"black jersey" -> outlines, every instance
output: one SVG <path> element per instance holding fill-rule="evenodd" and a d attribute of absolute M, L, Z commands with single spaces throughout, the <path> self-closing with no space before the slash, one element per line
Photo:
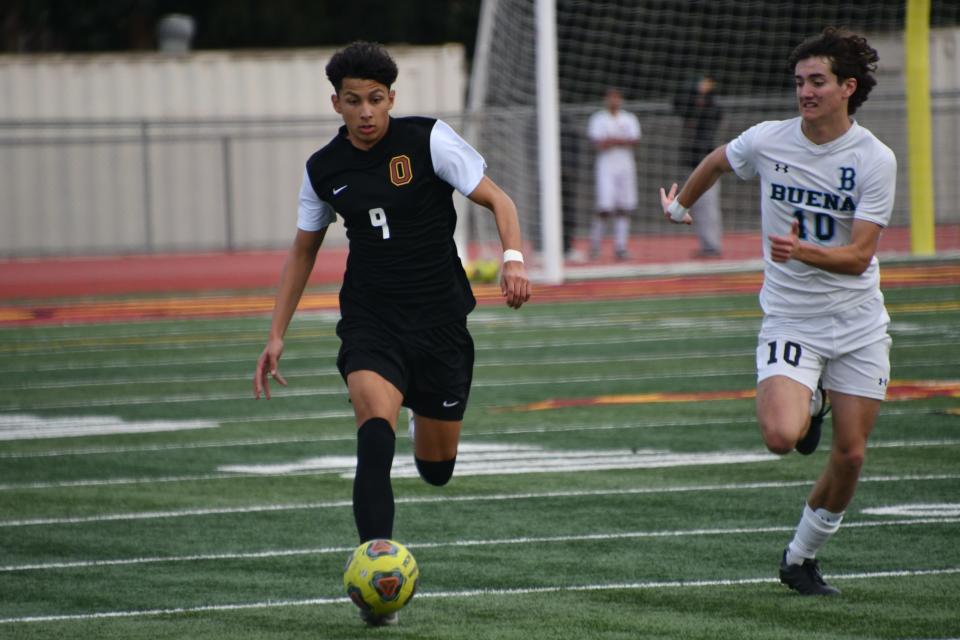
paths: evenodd
<path fill-rule="evenodd" d="M 307 177 L 316 194 L 343 218 L 349 245 L 347 265 L 340 294 L 341 316 L 351 320 L 370 318 L 406 330 L 434 327 L 464 318 L 474 307 L 476 302 L 457 252 L 453 236 L 457 219 L 452 197 L 454 187 L 436 175 L 431 150 L 431 133 L 437 121 L 430 117 L 391 118 L 386 135 L 373 147 L 366 151 L 354 147 L 346 137 L 346 127 L 329 143 L 310 157 L 306 165 Z"/>

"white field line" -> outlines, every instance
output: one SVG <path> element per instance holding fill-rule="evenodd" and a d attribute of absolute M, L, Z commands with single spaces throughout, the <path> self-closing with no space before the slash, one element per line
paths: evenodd
<path fill-rule="evenodd" d="M 26 459 L 50 457 L 96 455 L 141 452 L 159 452 L 210 448 L 249 447 L 345 441 L 355 441 L 355 433 L 351 430 L 341 435 L 296 437 L 257 438 L 189 443 L 177 443 L 127 446 L 87 447 L 21 452 L 0 452 L 0 459 Z M 752 422 L 755 418 L 751 414 L 742 417 L 706 420 L 681 420 L 646 423 L 615 423 L 531 426 L 487 431 L 471 431 L 469 437 L 479 437 L 589 431 L 603 431 L 666 428 L 694 428 L 708 426 L 737 426 Z M 340 419 L 352 417 L 353 413 L 349 411 L 333 411 L 331 412 L 279 414 L 274 416 L 235 418 L 217 418 L 221 425 L 252 423 L 267 423 L 291 421 Z M 872 442 L 868 446 L 874 448 L 909 446 L 949 446 L 957 444 L 958 440 L 945 439 L 939 440 Z M 880 412 L 880 417 L 889 416 L 914 415 L 917 411 L 910 409 L 885 409 Z"/>
<path fill-rule="evenodd" d="M 36 440 L 50 438 L 67 438 L 106 435 L 210 429 L 214 429 L 226 424 L 237 424 L 247 422 L 272 421 L 254 417 L 240 418 L 227 421 L 217 420 L 145 420 L 128 422 L 115 416 L 63 416 L 52 418 L 47 418 L 28 413 L 0 413 L 0 441 L 27 440 Z M 317 420 L 353 418 L 353 411 L 330 411 L 290 416 L 288 420 L 306 419 Z M 15 452 L 0 454 L 0 458 L 21 457 Z"/>
<path fill-rule="evenodd" d="M 765 451 L 736 451 L 685 453 L 649 449 L 575 450 L 548 450 L 541 447 L 461 443 L 457 467 L 458 476 L 503 475 L 508 462 L 510 474 L 659 468 L 777 461 L 777 457 Z M 125 478 L 98 478 L 56 481 L 0 484 L 0 491 L 31 490 L 100 486 L 137 485 L 160 483 L 229 480 L 240 478 L 309 476 L 333 473 L 352 478 L 356 462 L 355 455 L 328 455 L 282 463 L 222 465 L 219 473 Z M 413 461 L 406 457 L 397 457 L 392 468 L 392 478 L 416 478 L 419 474 Z"/>
<path fill-rule="evenodd" d="M 592 309 L 589 318 L 571 314 L 508 315 L 491 310 L 479 309 L 470 314 L 471 333 L 495 332 L 499 334 L 506 329 L 516 332 L 540 332 L 543 328 L 558 329 L 577 327 L 648 327 L 654 322 L 688 321 L 691 316 L 697 317 L 697 323 L 707 320 L 729 322 L 731 318 L 738 321 L 752 321 L 760 317 L 759 308 L 752 309 L 753 314 L 744 319 L 742 306 L 726 307 L 692 307 L 669 315 L 654 311 L 636 310 L 625 313 Z M 144 342 L 150 340 L 169 340 L 208 336 L 211 341 L 221 342 L 225 334 L 236 338 L 259 340 L 263 334 L 263 328 L 242 319 L 235 322 L 219 319 L 215 338 L 209 331 L 183 328 L 189 321 L 181 323 L 174 321 L 170 328 L 156 328 L 144 329 L 142 320 L 114 324 L 98 335 L 56 336 L 38 335 L 19 340 L 17 344 L 49 346 L 59 351 L 63 344 L 99 340 L 113 346 L 120 340 Z M 334 338 L 334 326 L 340 314 L 335 311 L 310 311 L 298 315 L 300 326 L 293 329 L 289 335 L 298 341 L 311 338 Z M 941 333 L 957 328 L 952 325 L 918 325 L 897 320 L 893 329 L 909 326 L 911 335 L 922 333 Z M 940 315 L 941 309 L 910 310 L 910 305 L 890 305 L 891 310 L 919 315 Z"/>
<path fill-rule="evenodd" d="M 210 420 L 166 420 L 162 419 L 142 420 L 129 422 L 116 416 L 81 416 L 43 417 L 32 414 L 0 414 L 0 441 L 52 438 L 94 436 L 108 434 L 136 434 L 205 429 L 214 429 L 220 426 L 218 422 Z"/>
<path fill-rule="evenodd" d="M 114 407 L 179 404 L 203 402 L 238 401 L 252 401 L 252 392 L 245 390 L 231 393 L 199 393 L 162 396 L 116 397 L 41 403 L 31 402 L 10 404 L 0 407 L 0 414 L 55 409 L 84 409 L 100 407 Z M 632 374 L 529 377 L 530 376 L 494 380 L 476 381 L 472 384 L 473 389 L 550 385 L 554 387 L 561 385 L 585 385 L 646 380 L 658 380 L 727 377 L 736 375 L 751 376 L 755 374 L 754 370 L 743 369 L 694 374 L 687 372 L 679 372 L 671 374 Z M 339 382 L 333 385 L 293 389 L 288 387 L 279 392 L 274 388 L 275 395 L 279 398 L 333 396 L 346 395 L 346 387 Z"/>
<path fill-rule="evenodd" d="M 482 494 L 455 496 L 421 496 L 396 499 L 397 504 L 427 504 L 461 502 L 502 501 L 628 495 L 640 495 L 716 491 L 736 491 L 804 486 L 810 486 L 810 480 L 792 481 L 682 485 L 620 489 L 574 490 L 494 494 Z M 116 513 L 85 516 L 0 520 L 0 528 L 9 528 L 30 526 L 99 523 L 109 522 L 241 514 L 352 507 L 352 500 L 339 500 L 280 504 L 265 504 L 236 507 L 216 507 L 193 509 Z M 860 483 L 879 482 L 913 482 L 955 480 L 960 479 L 960 474 L 933 474 L 926 475 L 877 476 L 860 478 Z"/>
<path fill-rule="evenodd" d="M 40 345 L 58 349 L 66 343 L 101 341 L 113 347 L 118 340 L 145 342 L 149 340 L 165 340 L 189 338 L 196 336 L 205 336 L 211 340 L 222 341 L 224 336 L 249 340 L 259 340 L 265 337 L 266 327 L 257 322 L 257 328 L 251 327 L 249 323 L 238 322 L 231 325 L 218 322 L 216 336 L 207 331 L 183 328 L 189 321 L 178 323 L 168 330 L 156 329 L 144 330 L 142 321 L 113 324 L 109 330 L 94 324 L 94 328 L 103 329 L 103 333 L 93 336 L 87 334 L 72 336 L 34 336 L 17 341 L 19 345 Z M 336 312 L 312 312 L 300 317 L 301 326 L 290 331 L 286 336 L 299 341 L 305 338 L 328 337 L 335 338 L 334 329 L 340 314 Z M 529 324 L 525 318 L 520 319 L 510 316 L 476 311 L 470 316 L 472 332 L 490 325 L 501 330 L 505 324 L 513 328 L 523 328 Z M 601 312 L 591 316 L 601 323 L 631 326 L 661 317 L 654 313 L 631 313 L 629 317 L 611 312 Z M 536 318 L 535 323 L 554 324 L 562 327 L 569 320 L 577 321 L 576 317 L 562 315 L 543 315 Z M 716 315 L 723 313 L 735 313 L 737 309 L 716 309 Z M 689 313 L 713 313 L 708 308 L 697 310 L 692 308 Z M 318 331 L 326 332 L 318 335 Z"/>
<path fill-rule="evenodd" d="M 102 397 L 95 399 L 39 403 L 35 402 L 13 403 L 0 407 L 0 413 L 22 412 L 55 409 L 83 409 L 101 407 L 114 407 L 177 404 L 226 401 L 253 401 L 252 393 L 245 387 L 243 391 L 228 393 L 196 393 L 175 395 L 126 397 Z M 688 380 L 694 378 L 728 377 L 736 374 L 753 376 L 756 371 L 745 369 L 741 371 L 721 371 L 699 374 L 680 372 L 673 374 L 638 374 L 526 377 L 481 381 L 474 381 L 472 389 L 549 385 L 553 386 L 567 385 L 603 384 L 610 382 L 627 382 L 649 379 L 662 380 L 677 378 Z M 341 381 L 336 384 L 318 387 L 274 389 L 274 393 L 277 398 L 347 395 L 345 386 Z"/>
<path fill-rule="evenodd" d="M 73 379 L 50 382 L 15 382 L 11 384 L 0 382 L 0 390 L 35 390 L 119 386 L 139 384 L 168 383 L 248 381 L 252 377 L 246 372 L 242 374 L 188 375 L 177 373 L 159 376 L 129 376 L 104 380 L 93 379 L 86 375 Z M 571 366 L 575 365 L 669 361 L 685 359 L 752 358 L 754 351 L 750 350 L 705 353 L 701 352 L 640 355 L 624 355 L 570 357 L 488 362 L 475 362 L 475 368 L 503 367 L 518 367 Z M 284 372 L 287 378 L 295 379 L 305 377 L 340 377 L 340 373 L 333 366 Z M 705 369 L 701 371 L 687 370 L 689 376 L 704 375 L 730 374 L 730 370 Z M 188 363 L 177 363 L 178 367 L 194 366 Z M 156 371 L 155 363 L 150 363 L 149 370 Z M 659 377 L 679 376 L 679 374 L 664 374 Z M 745 373 L 753 374 L 756 370 L 748 369 Z"/>
<path fill-rule="evenodd" d="M 502 334 L 506 331 L 517 334 L 588 327 L 632 330 L 697 325 L 698 329 L 704 326 L 726 328 L 732 323 L 754 323 L 760 319 L 760 309 L 751 309 L 750 315 L 744 316 L 744 308 L 726 308 L 710 309 L 703 307 L 667 315 L 650 312 L 629 312 L 625 315 L 612 312 L 591 313 L 588 318 L 572 315 L 536 315 L 517 318 L 478 310 L 470 316 L 471 332 L 482 336 L 488 333 Z M 213 335 L 208 331 L 187 330 L 176 324 L 173 330 L 137 332 L 135 323 L 127 323 L 134 331 L 117 329 L 94 336 L 50 336 L 28 337 L 16 343 L 22 351 L 24 347 L 45 348 L 62 353 L 67 345 L 79 345 L 102 352 L 104 345 L 112 350 L 139 348 L 162 342 L 173 342 L 178 345 L 187 340 L 193 340 L 195 344 L 222 344 L 224 334 Z M 302 326 L 290 333 L 297 341 L 335 339 L 334 326 L 339 314 L 335 312 L 301 314 L 302 321 L 310 321 L 314 326 Z M 957 328 L 952 325 L 925 325 L 921 327 L 913 323 L 898 321 L 892 326 L 895 333 L 902 327 L 912 335 L 945 334 Z M 247 344 L 260 341 L 261 331 L 236 323 L 223 329 L 237 343 Z M 916 312 L 924 315 L 943 313 L 940 309 Z M 908 311 L 901 305 L 892 305 L 891 309 L 904 313 Z"/>
<path fill-rule="evenodd" d="M 703 332 L 691 337 L 688 333 L 679 334 L 675 331 L 665 330 L 658 334 L 647 331 L 642 335 L 629 337 L 625 336 L 614 336 L 573 341 L 565 337 L 517 342 L 499 342 L 492 344 L 479 342 L 475 346 L 476 351 L 498 351 L 502 349 L 518 350 L 525 349 L 541 349 L 547 347 L 589 346 L 605 344 L 609 345 L 655 343 L 675 341 L 707 340 L 756 337 L 755 327 L 745 327 L 743 331 L 734 331 L 709 333 Z M 182 351 L 204 348 L 231 349 L 245 349 L 249 347 L 262 346 L 265 339 L 259 340 L 224 342 L 218 339 L 201 342 L 188 340 L 167 345 L 147 344 L 136 344 L 120 346 L 108 346 L 97 344 L 76 348 L 58 348 L 50 352 L 57 355 L 73 355 L 85 353 L 104 355 L 112 353 Z M 498 332 L 489 334 L 501 338 L 512 334 L 529 333 L 542 337 L 544 330 L 534 326 L 519 330 L 509 330 L 509 333 Z M 36 357 L 44 354 L 43 350 L 32 349 L 8 351 L 7 357 Z M 305 338 L 298 343 L 300 349 L 308 345 L 310 341 Z M 333 342 L 337 340 L 336 335 L 331 335 L 322 339 Z M 470 331 L 479 338 L 485 337 L 479 332 Z"/>
<path fill-rule="evenodd" d="M 568 451 L 550 451 L 545 453 L 557 464 L 537 468 L 533 466 L 542 455 L 520 453 L 508 454 L 472 454 L 461 456 L 458 472 L 462 475 L 478 475 L 503 474 L 504 467 L 500 463 L 506 460 L 512 460 L 511 473 L 564 472 L 587 470 L 628 469 L 709 464 L 730 464 L 774 460 L 778 458 L 764 452 L 724 452 L 728 457 L 705 458 L 720 453 L 684 454 L 662 452 L 659 460 L 641 459 L 636 457 L 638 452 L 627 455 L 622 450 L 612 450 L 586 459 L 582 450 Z M 311 467 L 304 462 L 292 463 L 286 466 L 304 465 L 304 468 L 276 469 L 246 469 L 244 465 L 236 465 L 219 473 L 210 473 L 163 476 L 104 478 L 13 483 L 0 483 L 0 492 L 85 487 L 139 485 L 146 485 L 181 482 L 221 481 L 239 479 L 313 476 L 337 473 L 349 475 L 355 465 L 355 456 L 338 456 L 343 459 L 336 463 Z M 960 445 L 960 438 L 922 441 L 893 441 L 868 446 L 870 448 L 908 448 L 954 446 Z M 412 464 L 399 459 L 395 461 L 393 478 L 412 478 L 418 475 Z M 353 440 L 352 436 L 335 438 L 341 440 Z M 469 443 L 461 443 L 464 450 Z"/>
<path fill-rule="evenodd" d="M 476 339 L 475 352 L 500 352 L 507 350 L 513 354 L 521 350 L 633 344 L 658 343 L 677 341 L 705 340 L 755 338 L 756 334 L 755 326 L 743 331 L 727 331 L 707 332 L 699 331 L 693 336 L 688 332 L 670 330 L 665 333 L 630 336 L 625 335 L 579 340 L 571 340 L 566 337 L 561 337 L 554 340 L 534 340 L 485 342 L 485 332 L 471 330 Z M 185 365 L 198 362 L 188 355 L 201 347 L 215 347 L 224 351 L 262 344 L 262 340 L 225 343 L 219 339 L 208 343 L 187 341 L 170 345 L 142 344 L 123 346 L 107 346 L 99 344 L 81 348 L 56 348 L 52 353 L 58 356 L 92 353 L 103 357 L 113 353 L 146 352 L 152 353 L 173 351 L 183 353 L 189 357 L 171 362 L 181 361 Z M 925 331 L 922 335 L 933 334 L 937 339 L 923 340 L 899 339 L 897 343 L 898 349 L 916 346 L 935 346 L 943 344 L 943 331 Z M 521 329 L 508 328 L 509 333 L 502 330 L 489 335 L 501 338 L 527 333 L 543 336 L 544 329 L 539 327 L 525 327 Z M 28 350 L 10 353 L 6 357 L 35 359 L 40 355 L 46 355 L 40 350 Z M 302 339 L 297 344 L 298 350 L 309 348 L 311 339 Z M 32 365 L 25 365 L 19 369 L 25 373 L 37 371 Z M 316 357 L 304 355 L 297 356 L 287 355 L 285 359 L 299 358 Z M 106 362 L 96 368 L 110 367 L 112 363 Z M 147 366 L 155 366 L 156 362 L 152 361 Z M 558 329 L 576 327 L 569 325 Z M 216 362 L 224 362 L 227 360 L 212 360 Z M 8 368 L 7 373 L 15 370 Z"/>
<path fill-rule="evenodd" d="M 72 389 L 93 388 L 98 390 L 98 395 L 108 387 L 115 386 L 197 383 L 234 382 L 248 382 L 252 379 L 250 375 L 188 376 L 181 376 L 130 378 L 108 381 L 73 381 L 33 384 L 26 383 L 7 389 L 17 391 L 34 391 L 60 389 Z M 572 379 L 571 382 L 593 381 L 646 380 L 690 379 L 724 377 L 735 375 L 751 376 L 755 374 L 755 369 L 734 370 L 727 368 L 697 370 L 687 369 L 682 372 L 634 374 L 613 378 L 593 375 Z M 338 371 L 313 370 L 311 371 L 299 371 L 293 374 L 284 371 L 284 375 L 292 381 L 302 380 L 306 378 L 337 378 L 333 388 L 345 392 L 345 386 Z M 499 381 L 498 382 L 475 380 L 472 387 L 480 387 L 513 385 L 517 384 L 516 380 Z M 542 362 L 531 362 L 529 366 L 544 367 L 553 363 Z M 34 409 L 47 407 L 34 402 L 20 407 L 29 406 Z M 584 363 L 583 362 L 560 362 L 560 366 L 569 366 Z M 124 404 L 124 397 L 117 397 L 113 399 L 113 404 Z M 597 358 L 596 363 L 611 363 L 612 359 Z M 526 384 L 539 384 L 543 379 L 534 379 Z M 279 392 L 278 397 L 289 393 L 285 390 Z M 637 362 L 647 359 L 636 357 Z M 520 366 L 517 362 L 510 367 Z M 251 397 L 249 393 L 245 397 Z"/>
<path fill-rule="evenodd" d="M 777 584 L 779 580 L 769 577 L 747 577 L 738 579 L 674 581 L 646 581 L 543 587 L 529 587 L 498 589 L 481 589 L 439 592 L 424 591 L 417 593 L 417 599 L 513 596 L 555 593 L 624 590 L 727 587 L 763 584 Z M 96 612 L 90 613 L 0 618 L 0 624 L 84 621 L 99 619 L 124 618 L 262 609 L 282 607 L 314 606 L 349 603 L 349 599 L 345 597 L 326 597 L 294 600 L 271 600 L 258 602 L 144 610 Z M 864 580 L 950 575 L 960 574 L 960 566 L 941 569 L 919 570 L 895 570 L 829 575 L 831 581 Z"/>
<path fill-rule="evenodd" d="M 249 364 L 249 358 L 224 357 L 206 357 L 199 358 L 153 359 L 148 362 L 139 359 L 135 361 L 120 360 L 108 362 L 86 363 L 73 362 L 50 364 L 38 364 L 34 362 L 26 366 L 5 368 L 7 374 L 24 374 L 72 371 L 102 371 L 110 369 L 146 369 L 152 371 L 165 367 L 176 367 L 180 371 L 192 366 L 227 364 Z M 535 360 L 503 359 L 486 361 L 482 358 L 475 363 L 475 367 L 534 366 L 541 364 L 585 364 L 610 361 L 628 362 L 691 359 L 704 359 L 720 357 L 752 357 L 754 349 L 705 353 L 701 350 L 695 352 L 685 352 L 675 351 L 668 354 L 652 354 L 632 356 L 588 356 L 568 358 Z M 935 340 L 921 341 L 897 338 L 897 350 L 942 346 L 943 340 L 942 336 Z M 318 355 L 294 352 L 284 354 L 283 363 L 305 360 L 315 362 Z M 0 385 L 0 389 L 35 388 L 30 386 L 24 387 L 17 382 L 17 386 Z M 924 365 L 898 365 L 898 369 L 904 366 L 928 366 Z M 85 377 L 77 383 L 83 384 Z M 337 372 L 331 368 L 332 374 Z M 229 344 L 224 350 L 229 350 Z"/>
<path fill-rule="evenodd" d="M 19 412 L 51 409 L 132 406 L 152 404 L 179 404 L 194 402 L 252 400 L 252 392 L 245 388 L 241 392 L 204 394 L 200 393 L 178 395 L 127 397 L 101 397 L 97 399 L 39 403 L 35 402 L 10 403 L 0 407 L 0 412 Z M 473 382 L 472 388 L 494 388 L 539 385 L 581 384 L 646 380 L 655 380 L 727 377 L 734 375 L 753 376 L 756 370 L 750 369 L 735 371 L 729 369 L 712 371 L 664 373 L 566 376 L 524 377 Z M 274 387 L 276 397 L 290 397 L 346 395 L 345 385 L 339 381 L 334 384 L 316 387 L 278 389 Z M 236 381 L 247 380 L 248 376 L 237 376 Z"/>
<path fill-rule="evenodd" d="M 28 391 L 62 389 L 93 388 L 100 390 L 113 386 L 127 386 L 141 384 L 181 384 L 190 382 L 205 383 L 244 381 L 250 380 L 250 375 L 244 374 L 191 375 L 176 374 L 160 376 L 130 376 L 105 380 L 91 380 L 89 376 L 74 379 L 51 382 L 19 382 L 12 384 L 0 383 L 0 391 Z M 571 366 L 593 364 L 631 363 L 648 363 L 658 361 L 668 361 L 706 359 L 713 361 L 719 358 L 747 358 L 753 356 L 753 349 L 734 352 L 683 354 L 657 354 L 622 356 L 591 356 L 510 361 L 476 362 L 473 368 L 529 367 Z M 686 369 L 682 372 L 638 375 L 635 379 L 687 379 L 695 377 L 715 377 L 719 375 L 751 375 L 755 373 L 754 369 L 734 370 L 726 369 L 719 371 L 712 369 L 695 370 Z M 339 380 L 341 376 L 334 367 L 284 371 L 287 378 L 294 380 L 310 377 L 332 377 Z M 897 364 L 897 370 L 930 367 L 930 363 Z M 960 366 L 960 361 L 936 361 L 936 366 Z M 156 370 L 156 366 L 152 364 L 148 368 Z M 175 363 L 179 366 L 189 366 L 182 363 Z"/>
<path fill-rule="evenodd" d="M 441 542 L 409 542 L 405 545 L 412 549 L 533 544 L 572 542 L 600 542 L 629 539 L 694 537 L 701 536 L 744 535 L 792 532 L 796 526 L 771 525 L 760 527 L 747 527 L 598 533 L 492 539 L 460 540 Z M 235 560 L 253 560 L 297 556 L 312 556 L 349 553 L 355 548 L 344 546 L 295 549 L 280 549 L 249 552 L 198 554 L 184 556 L 146 557 L 14 565 L 0 566 L 0 572 L 17 572 L 163 563 Z M 960 516 L 944 517 L 924 517 L 856 522 L 844 521 L 843 529 L 899 526 L 953 524 L 960 523 Z"/>
<path fill-rule="evenodd" d="M 654 313 L 631 313 L 626 315 L 612 313 L 592 314 L 588 317 L 560 315 L 513 318 L 507 316 L 474 314 L 469 317 L 471 334 L 482 337 L 489 335 L 501 336 L 508 331 L 511 335 L 541 334 L 545 331 L 590 328 L 633 330 L 663 330 L 690 326 L 695 323 L 699 329 L 707 330 L 713 328 L 725 329 L 738 328 L 747 321 L 754 325 L 761 315 L 759 310 L 748 318 L 744 318 L 742 309 L 701 309 L 668 316 Z M 92 336 L 84 335 L 27 337 L 18 341 L 10 351 L 33 351 L 48 350 L 63 354 L 68 348 L 98 351 L 126 351 L 133 348 L 171 347 L 182 348 L 182 344 L 188 341 L 197 346 L 220 345 L 226 336 L 232 340 L 231 345 L 243 346 L 262 341 L 265 334 L 255 330 L 238 328 L 226 331 L 228 335 L 212 334 L 208 331 L 193 331 L 182 329 L 166 332 L 150 332 L 142 334 L 131 332 L 121 332 Z M 327 325 L 299 329 L 288 334 L 288 338 L 297 342 L 336 340 L 335 326 L 339 313 L 332 314 Z"/>
<path fill-rule="evenodd" d="M 161 396 L 117 397 L 100 397 L 96 399 L 40 403 L 36 402 L 11 403 L 0 407 L 0 414 L 55 409 L 85 409 L 89 408 L 179 404 L 202 402 L 237 401 L 252 400 L 252 393 L 247 389 L 231 393 L 199 393 Z M 700 378 L 706 379 L 735 376 L 754 376 L 755 369 L 727 370 L 721 371 L 686 371 L 670 373 L 657 373 L 601 375 L 525 377 L 491 380 L 477 380 L 472 384 L 473 389 L 550 385 L 582 385 L 649 380 L 695 379 Z M 315 387 L 278 389 L 274 386 L 274 392 L 278 398 L 346 395 L 345 385 L 339 381 L 334 384 Z M 236 381 L 246 381 L 247 377 L 237 376 Z"/>

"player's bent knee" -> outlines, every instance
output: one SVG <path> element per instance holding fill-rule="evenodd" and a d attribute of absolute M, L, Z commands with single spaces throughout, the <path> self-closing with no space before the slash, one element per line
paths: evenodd
<path fill-rule="evenodd" d="M 766 440 L 765 438 L 765 445 L 770 452 L 779 455 L 786 455 L 792 451 L 795 444 L 791 445 L 785 440 L 779 439 L 774 441 Z"/>
<path fill-rule="evenodd" d="M 792 439 L 788 437 L 780 430 L 771 428 L 766 425 L 761 424 L 761 433 L 765 446 L 773 453 L 780 455 L 784 455 L 792 451 L 796 443 L 796 439 Z"/>
<path fill-rule="evenodd" d="M 443 486 L 448 483 L 453 474 L 456 458 L 444 461 L 428 461 L 415 457 L 415 462 L 420 476 L 428 483 L 435 486 Z"/>

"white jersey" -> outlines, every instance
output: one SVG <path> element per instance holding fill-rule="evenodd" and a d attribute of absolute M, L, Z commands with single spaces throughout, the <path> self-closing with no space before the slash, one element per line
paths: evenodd
<path fill-rule="evenodd" d="M 894 202 L 897 160 L 892 151 L 870 132 L 855 122 L 841 137 L 822 145 L 813 144 L 801 131 L 801 117 L 788 120 L 762 122 L 748 129 L 726 146 L 726 156 L 737 175 L 744 180 L 759 175 L 761 182 L 761 208 L 764 267 L 764 281 L 760 296 L 761 307 L 766 314 L 790 316 L 811 316 L 831 314 L 852 308 L 880 295 L 879 263 L 875 255 L 863 275 L 848 275 L 830 272 L 795 260 L 779 263 L 771 260 L 769 235 L 787 235 L 794 221 L 800 221 L 800 239 L 826 247 L 837 247 L 849 244 L 854 219 L 867 220 L 884 228 L 889 224 Z"/>
<path fill-rule="evenodd" d="M 637 141 L 641 138 L 641 130 L 639 121 L 635 115 L 621 109 L 614 115 L 607 108 L 590 115 L 587 129 L 588 137 L 593 143 L 613 138 Z M 633 172 L 635 168 L 634 153 L 632 148 L 620 146 L 597 151 L 597 163 L 598 169 L 611 172 Z"/>
<path fill-rule="evenodd" d="M 595 203 L 598 212 L 622 211 L 627 212 L 635 210 L 637 206 L 636 168 L 633 147 L 619 145 L 597 151 L 595 166 Z M 595 143 L 609 139 L 629 140 L 635 142 L 640 139 L 641 131 L 639 122 L 635 115 L 621 109 L 615 114 L 606 109 L 593 113 L 589 120 L 587 132 L 590 140 Z"/>

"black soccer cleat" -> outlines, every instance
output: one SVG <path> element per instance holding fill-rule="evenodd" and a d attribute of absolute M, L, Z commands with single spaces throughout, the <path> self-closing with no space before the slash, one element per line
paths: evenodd
<path fill-rule="evenodd" d="M 827 596 L 840 594 L 840 590 L 826 583 L 823 578 L 818 563 L 815 559 L 805 559 L 802 564 L 787 565 L 786 560 L 786 550 L 779 568 L 780 582 L 802 595 L 816 595 Z"/>
<path fill-rule="evenodd" d="M 814 409 L 811 413 L 810 423 L 807 433 L 795 444 L 795 450 L 802 455 L 811 455 L 817 448 L 821 437 L 823 421 L 826 415 L 830 412 L 831 408 L 824 389 L 818 385 L 817 389 L 814 393 L 814 397 L 812 401 Z"/>

